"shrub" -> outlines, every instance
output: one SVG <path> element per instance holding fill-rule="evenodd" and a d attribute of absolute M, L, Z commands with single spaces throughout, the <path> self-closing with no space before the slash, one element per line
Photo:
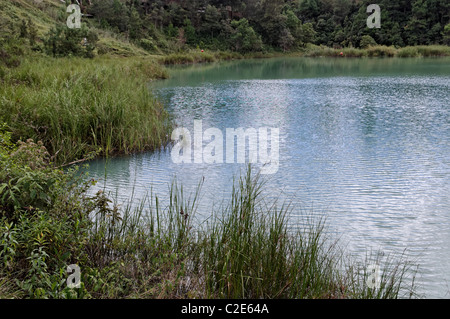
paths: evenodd
<path fill-rule="evenodd" d="M 156 44 L 150 39 L 143 38 L 141 39 L 140 39 L 139 43 L 142 48 L 149 52 L 158 52 L 158 48 Z"/>
<path fill-rule="evenodd" d="M 398 57 L 416 57 L 420 56 L 419 52 L 417 48 L 418 47 L 412 47 L 408 46 L 410 47 L 406 47 L 398 49 L 397 54 Z"/>
<path fill-rule="evenodd" d="M 449 56 L 450 54 L 450 47 L 446 46 L 432 45 L 430 46 L 418 46 L 417 49 L 420 55 L 425 56 L 423 57 L 438 56 Z"/>
<path fill-rule="evenodd" d="M 94 31 L 90 30 L 84 26 L 78 30 L 77 28 L 71 29 L 60 25 L 58 25 L 51 29 L 44 40 L 44 47 L 47 53 L 55 57 L 72 56 L 86 57 L 90 58 L 94 57 L 94 50 L 99 37 Z"/>
<path fill-rule="evenodd" d="M 394 47 L 380 46 L 371 46 L 366 49 L 369 57 L 394 57 L 396 53 L 396 49 Z"/>
<path fill-rule="evenodd" d="M 360 47 L 364 49 L 368 48 L 370 46 L 376 46 L 377 44 L 375 40 L 369 35 L 363 35 L 360 42 Z"/>
<path fill-rule="evenodd" d="M 247 19 L 244 18 L 238 21 L 232 21 L 231 25 L 234 30 L 231 35 L 230 43 L 235 50 L 239 52 L 243 52 L 258 51 L 262 50 L 262 44 L 261 36 L 258 35 L 250 25 Z"/>

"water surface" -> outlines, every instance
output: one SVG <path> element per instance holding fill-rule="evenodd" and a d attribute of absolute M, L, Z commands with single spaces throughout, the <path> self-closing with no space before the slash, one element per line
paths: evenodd
<path fill-rule="evenodd" d="M 278 59 L 242 61 L 172 68 L 170 80 L 152 83 L 151 88 L 174 116 L 177 123 L 193 132 L 194 119 L 203 120 L 203 130 L 214 127 L 224 132 L 228 128 L 249 128 L 274 127 L 280 130 L 279 168 L 277 174 L 265 176 L 267 194 L 277 195 L 292 202 L 294 222 L 299 211 L 327 216 L 330 231 L 338 235 L 353 254 L 363 256 L 372 250 L 400 253 L 405 249 L 420 265 L 419 291 L 430 298 L 450 298 L 450 266 L 450 59 L 349 59 L 277 58 Z M 118 194 L 121 199 L 131 197 L 140 198 L 150 191 L 162 197 L 167 194 L 168 186 L 175 176 L 182 183 L 186 193 L 193 192 L 200 180 L 205 179 L 198 213 L 205 218 L 229 195 L 234 176 L 246 168 L 241 164 L 174 164 L 169 148 L 160 152 L 110 159 L 105 170 L 105 161 L 91 162 L 90 175 L 103 181 L 107 171 L 107 180 L 97 185 Z"/>

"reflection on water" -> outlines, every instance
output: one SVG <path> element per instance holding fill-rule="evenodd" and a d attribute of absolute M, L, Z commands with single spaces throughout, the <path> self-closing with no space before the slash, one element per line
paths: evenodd
<path fill-rule="evenodd" d="M 194 119 L 203 119 L 203 130 L 213 127 L 225 132 L 226 128 L 275 127 L 280 129 L 280 167 L 276 174 L 267 177 L 266 194 L 291 201 L 294 207 L 303 211 L 326 215 L 330 229 L 338 234 L 351 252 L 362 255 L 371 250 L 401 253 L 405 248 L 420 264 L 422 292 L 428 297 L 449 298 L 450 270 L 450 64 L 448 59 L 317 59 L 286 58 L 266 60 L 244 61 L 172 69 L 172 79 L 151 85 L 174 115 L 178 124 L 187 127 L 192 133 Z M 218 205 L 230 194 L 233 177 L 246 167 L 240 164 L 175 164 L 171 161 L 170 148 L 154 154 L 142 154 L 109 160 L 107 167 L 107 181 L 98 185 L 118 194 L 118 198 L 141 197 L 151 190 L 158 195 L 164 197 L 173 178 L 182 183 L 186 193 L 193 192 L 200 180 L 205 178 L 199 212 L 204 217 L 211 215 L 213 204 Z M 96 161 L 91 163 L 90 176 L 104 180 L 105 161 Z"/>

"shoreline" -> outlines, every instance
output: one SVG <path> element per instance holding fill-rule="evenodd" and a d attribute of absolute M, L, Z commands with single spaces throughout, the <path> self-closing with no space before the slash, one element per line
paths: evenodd
<path fill-rule="evenodd" d="M 311 45 L 304 49 L 306 50 L 281 52 L 258 52 L 243 54 L 235 52 L 221 51 L 200 51 L 191 49 L 186 52 L 176 53 L 172 53 L 156 57 L 157 61 L 163 65 L 193 64 L 213 62 L 248 59 L 263 59 L 281 57 L 325 57 L 348 58 L 379 57 L 384 57 L 388 58 L 395 57 L 399 58 L 450 57 L 450 46 L 437 45 L 419 46 L 411 46 L 398 48 L 378 45 L 369 47 L 365 49 L 355 48 L 342 48 L 336 49 L 328 47 Z"/>

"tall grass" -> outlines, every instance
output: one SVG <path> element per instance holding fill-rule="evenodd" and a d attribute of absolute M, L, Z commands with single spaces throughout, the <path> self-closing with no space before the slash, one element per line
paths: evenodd
<path fill-rule="evenodd" d="M 197 218 L 198 200 L 201 195 L 201 182 L 195 192 L 187 196 L 176 182 L 171 185 L 166 199 L 151 195 L 138 203 L 132 198 L 120 208 L 102 191 L 94 195 L 87 192 L 90 182 L 79 185 L 74 180 L 70 187 L 61 187 L 53 200 L 35 211 L 22 210 L 17 220 L 7 215 L 0 219 L 0 282 L 11 283 L 0 288 L 0 298 L 195 298 L 396 298 L 413 296 L 415 286 L 407 279 L 414 275 L 408 263 L 391 259 L 382 275 L 380 289 L 369 288 L 366 283 L 368 276 L 353 261 L 343 264 L 344 254 L 335 241 L 327 238 L 322 220 L 309 219 L 306 227 L 293 231 L 290 216 L 293 207 L 266 201 L 262 194 L 264 184 L 250 168 L 234 184 L 232 194 L 220 211 L 202 212 L 213 216 L 205 221 Z M 69 264 L 76 264 L 81 268 L 81 288 L 73 290 L 63 286 L 65 270 Z"/>
<path fill-rule="evenodd" d="M 159 198 L 151 196 L 137 207 L 126 206 L 119 220 L 113 224 L 113 213 L 107 213 L 97 220 L 92 230 L 90 244 L 97 247 L 90 255 L 91 267 L 124 262 L 121 272 L 132 282 L 142 283 L 132 289 L 132 296 L 136 298 L 152 297 L 161 298 L 234 298 L 240 299 L 255 298 L 386 298 L 412 297 L 415 286 L 405 279 L 415 275 L 406 261 L 396 262 L 393 257 L 385 265 L 379 290 L 367 286 L 368 273 L 361 272 L 361 268 L 355 268 L 354 262 L 343 265 L 344 254 L 335 240 L 326 239 L 324 220 L 308 219 L 308 227 L 293 231 L 288 225 L 292 208 L 284 204 L 277 208 L 276 202 L 266 202 L 262 196 L 264 184 L 250 169 L 233 184 L 232 196 L 219 212 L 210 212 L 214 215 L 205 221 L 196 220 L 196 205 L 201 192 L 201 184 L 192 197 L 186 198 L 182 188 L 174 182 L 170 188 L 167 205 L 162 208 Z"/>
<path fill-rule="evenodd" d="M 251 169 L 245 174 L 233 189 L 231 201 L 221 214 L 217 215 L 202 235 L 200 261 L 199 269 L 205 278 L 206 296 L 214 298 L 320 298 L 336 297 L 339 293 L 339 279 L 335 268 L 333 251 L 328 249 L 322 235 L 323 226 L 320 221 L 310 225 L 310 228 L 293 234 L 288 230 L 289 207 L 284 205 L 277 209 L 276 205 L 261 202 L 261 190 L 263 186 L 256 177 L 251 177 Z"/>
<path fill-rule="evenodd" d="M 207 51 L 203 52 L 196 50 L 189 50 L 185 52 L 173 53 L 163 56 L 159 58 L 160 63 L 168 65 L 186 64 L 205 63 L 221 61 L 237 60 L 242 59 L 254 59 L 269 58 L 283 55 L 279 52 L 277 53 L 271 52 L 249 52 L 245 54 L 233 51 Z"/>
<path fill-rule="evenodd" d="M 153 96 L 148 89 L 147 84 L 151 79 L 167 77 L 167 73 L 157 63 L 150 59 L 113 59 L 102 58 L 90 60 L 72 58 L 60 59 L 39 58 L 25 60 L 19 67 L 7 70 L 2 77 L 0 91 L 0 119 L 7 122 L 15 138 L 42 140 L 52 155 L 55 163 L 62 164 L 85 157 L 88 152 L 101 150 L 101 154 L 128 153 L 159 148 L 167 139 L 170 123 L 169 116 L 162 106 Z"/>
<path fill-rule="evenodd" d="M 411 46 L 402 48 L 398 48 L 379 45 L 374 46 L 370 46 L 364 49 L 352 48 L 348 48 L 336 49 L 323 46 L 311 46 L 306 49 L 303 55 L 310 57 L 341 57 L 339 56 L 348 57 L 420 57 L 443 56 L 450 56 L 450 47 L 448 46 L 433 45 L 427 46 Z"/>
<path fill-rule="evenodd" d="M 217 61 L 216 57 L 210 53 L 192 52 L 180 53 L 174 53 L 166 55 L 160 58 L 161 63 L 170 65 L 181 64 L 204 63 Z"/>

